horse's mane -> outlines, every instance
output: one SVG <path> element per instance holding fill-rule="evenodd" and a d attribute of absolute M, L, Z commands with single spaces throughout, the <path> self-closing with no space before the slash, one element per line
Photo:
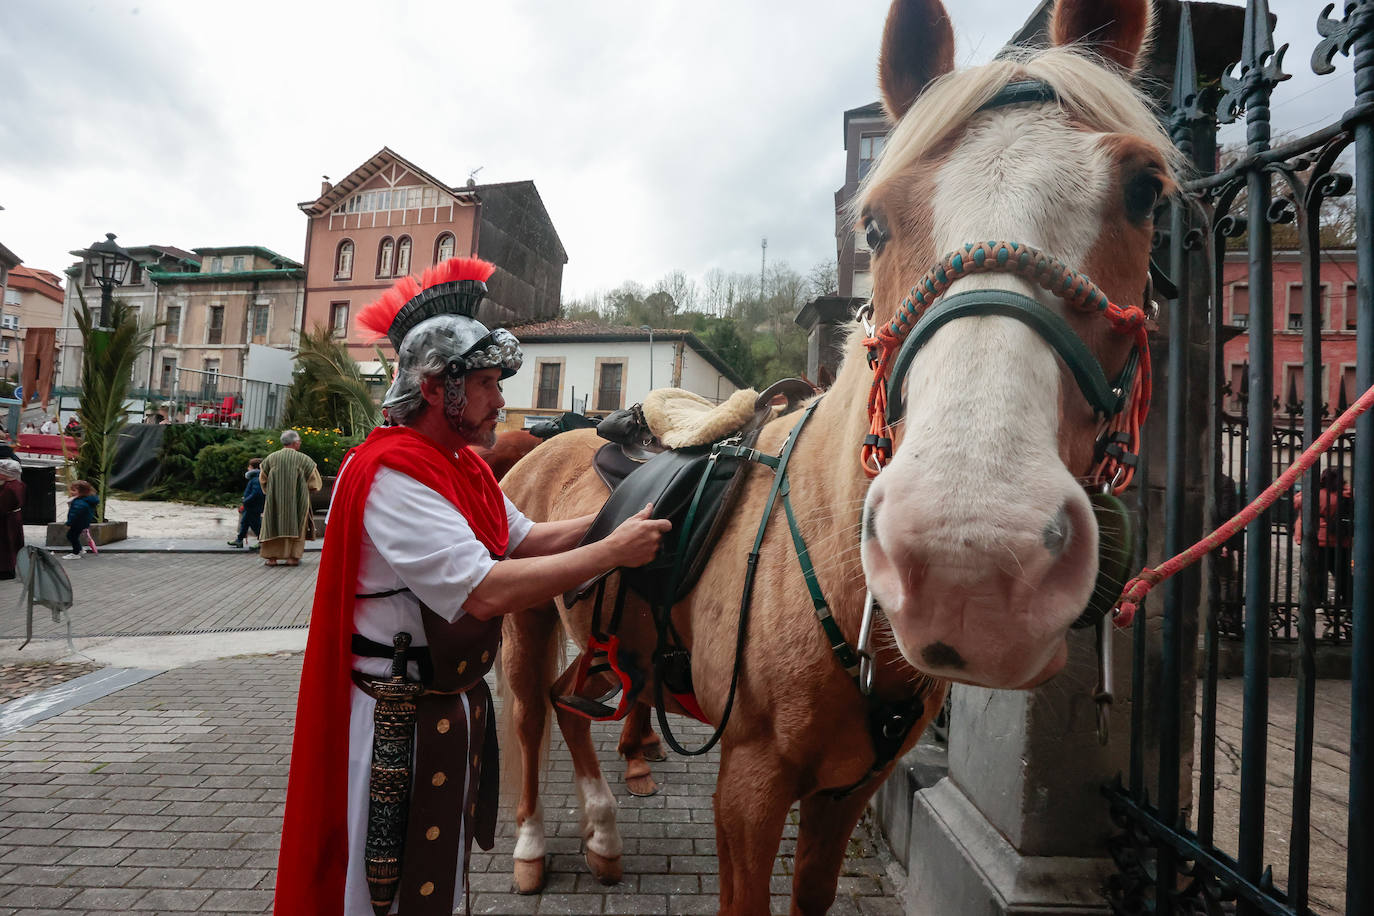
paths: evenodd
<path fill-rule="evenodd" d="M 1181 159 L 1148 101 L 1118 70 L 1093 58 L 1081 48 L 1010 49 L 997 59 L 979 67 L 947 73 L 932 82 L 890 132 L 886 145 L 850 204 L 850 218 L 855 220 L 867 205 L 870 192 L 904 170 L 956 130 L 964 125 L 1009 82 L 1021 79 L 1040 80 L 1054 88 L 1066 113 L 1088 129 L 1108 133 L 1125 133 L 1144 139 L 1159 150 L 1172 174 L 1181 167 Z"/>

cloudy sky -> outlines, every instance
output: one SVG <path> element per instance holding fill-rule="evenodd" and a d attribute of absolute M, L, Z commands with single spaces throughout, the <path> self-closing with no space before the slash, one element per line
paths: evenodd
<path fill-rule="evenodd" d="M 875 65 L 885 0 L 695 0 L 691 3 L 636 0 L 355 0 L 201 3 L 178 0 L 6 0 L 0 36 L 0 91 L 5 99 L 0 144 L 0 240 L 29 265 L 60 272 L 72 259 L 68 253 L 116 231 L 122 244 L 203 245 L 258 244 L 300 259 L 306 221 L 295 204 L 316 197 L 322 174 L 339 180 L 385 144 L 450 184 L 462 184 L 475 169 L 478 182 L 534 179 L 570 255 L 563 284 L 566 299 L 633 279 L 649 284 L 676 267 L 698 277 L 709 269 L 757 271 L 760 239 L 767 236 L 769 262 L 787 261 L 802 272 L 833 255 L 833 192 L 843 182 L 842 111 L 877 99 Z M 1320 2 L 1271 0 L 1295 76 L 1275 96 L 1277 130 L 1313 129 L 1350 105 L 1349 63 L 1340 58 L 1343 76 L 1316 80 L 1308 65 Z M 1033 0 L 952 1 L 961 65 L 987 60 L 1031 11 Z"/>

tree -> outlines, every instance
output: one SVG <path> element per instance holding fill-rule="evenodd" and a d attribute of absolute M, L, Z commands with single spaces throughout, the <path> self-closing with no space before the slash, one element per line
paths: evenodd
<path fill-rule="evenodd" d="M 77 458 L 77 473 L 96 487 L 99 500 L 97 521 L 105 521 L 108 484 L 120 433 L 128 423 L 125 404 L 131 384 L 131 375 L 135 362 L 148 349 L 156 324 L 140 325 L 138 310 L 121 299 L 114 299 L 109 314 L 111 329 L 97 329 L 98 314 L 92 312 L 79 285 L 75 285 L 81 304 L 75 318 L 83 340 L 81 363 L 81 392 L 77 416 L 83 431 Z"/>
<path fill-rule="evenodd" d="M 1321 249 L 1354 247 L 1358 237 L 1355 225 L 1355 208 L 1352 196 L 1324 198 L 1319 211 L 1318 244 Z M 1277 250 L 1296 250 L 1302 247 L 1297 221 L 1274 223 L 1271 228 L 1272 247 Z M 1236 164 L 1246 156 L 1245 147 L 1238 145 L 1225 145 L 1218 152 L 1218 168 L 1224 170 Z M 1248 190 L 1242 189 L 1230 207 L 1230 213 L 1252 220 L 1265 217 L 1262 213 L 1252 213 L 1248 203 Z M 1225 239 L 1227 249 L 1245 249 L 1248 245 L 1248 233 Z M 1275 178 L 1272 185 L 1274 200 L 1288 196 L 1289 188 L 1286 182 Z M 1295 138 L 1290 136 L 1279 136 L 1272 142 L 1276 146 Z M 1310 173 L 1300 173 L 1299 178 L 1310 179 Z"/>
<path fill-rule="evenodd" d="M 806 278 L 808 298 L 836 295 L 838 291 L 838 264 L 834 259 L 819 262 L 812 267 Z"/>
<path fill-rule="evenodd" d="M 285 425 L 338 429 L 346 436 L 357 436 L 365 434 L 380 423 L 380 413 L 366 382 L 362 378 L 358 365 L 340 342 L 331 337 L 328 329 L 318 325 L 314 331 L 302 336 L 292 384 L 288 392 L 284 419 Z"/>

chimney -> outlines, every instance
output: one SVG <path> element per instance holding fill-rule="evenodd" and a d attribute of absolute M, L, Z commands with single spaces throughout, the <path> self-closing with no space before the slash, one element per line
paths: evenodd
<path fill-rule="evenodd" d="M 320 196 L 323 196 L 329 192 L 333 187 L 327 176 L 324 176 L 321 184 Z"/>

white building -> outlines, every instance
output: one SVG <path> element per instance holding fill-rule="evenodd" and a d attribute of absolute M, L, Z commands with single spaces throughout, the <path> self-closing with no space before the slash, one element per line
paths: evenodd
<path fill-rule="evenodd" d="M 739 374 L 691 332 L 677 329 L 647 330 L 582 321 L 555 320 L 510 329 L 520 340 L 525 360 L 519 373 L 504 382 L 507 417 L 502 428 L 521 428 L 567 410 L 597 416 L 640 402 L 652 388 L 679 387 L 719 403 L 747 384 Z"/>

